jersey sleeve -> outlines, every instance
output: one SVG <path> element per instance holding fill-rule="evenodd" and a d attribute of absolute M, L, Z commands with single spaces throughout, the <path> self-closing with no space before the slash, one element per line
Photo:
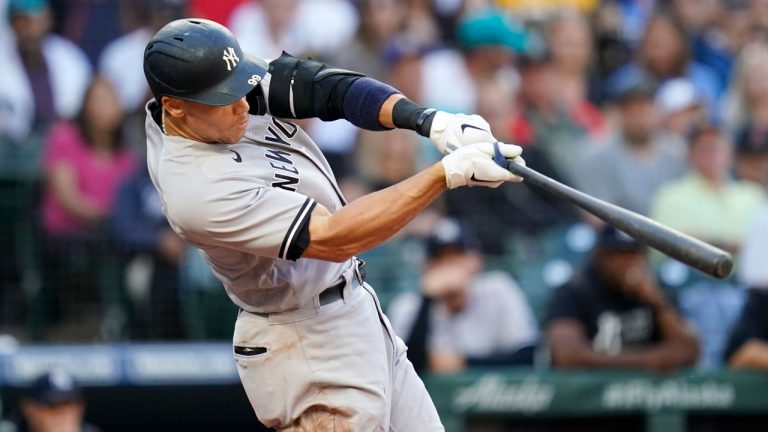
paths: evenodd
<path fill-rule="evenodd" d="M 192 195 L 179 206 L 168 205 L 169 219 L 177 221 L 179 230 L 185 237 L 203 247 L 223 247 L 240 251 L 259 256 L 292 260 L 298 259 L 309 244 L 308 227 L 311 213 L 316 204 L 315 200 L 301 194 L 278 188 L 266 187 L 244 179 L 226 178 L 217 180 L 204 189 L 197 191 L 198 197 Z"/>

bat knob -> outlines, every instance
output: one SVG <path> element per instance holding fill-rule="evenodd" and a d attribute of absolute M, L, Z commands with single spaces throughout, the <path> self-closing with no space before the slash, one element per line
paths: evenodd
<path fill-rule="evenodd" d="M 493 143 L 494 153 L 494 162 L 498 165 L 505 169 L 509 169 L 510 161 L 505 158 L 501 152 L 499 146 L 499 142 L 497 141 Z"/>
<path fill-rule="evenodd" d="M 731 274 L 733 267 L 733 260 L 730 254 L 726 253 L 718 258 L 715 263 L 714 274 L 717 278 L 723 279 L 727 278 Z"/>

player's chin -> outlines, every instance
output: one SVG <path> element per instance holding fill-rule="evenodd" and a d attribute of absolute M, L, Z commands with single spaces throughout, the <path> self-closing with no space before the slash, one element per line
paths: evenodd
<path fill-rule="evenodd" d="M 226 135 L 221 138 L 220 143 L 225 144 L 235 144 L 241 140 L 245 133 L 245 128 L 242 129 L 234 130 L 230 133 Z"/>

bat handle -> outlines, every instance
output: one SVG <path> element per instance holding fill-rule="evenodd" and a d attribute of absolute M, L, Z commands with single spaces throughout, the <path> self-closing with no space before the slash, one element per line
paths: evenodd
<path fill-rule="evenodd" d="M 498 141 L 493 143 L 494 151 L 494 160 L 496 164 L 505 169 L 509 170 L 511 162 L 504 157 L 500 150 Z"/>

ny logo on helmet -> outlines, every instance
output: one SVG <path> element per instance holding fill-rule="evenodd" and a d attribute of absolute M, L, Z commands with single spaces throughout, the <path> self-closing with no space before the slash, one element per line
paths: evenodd
<path fill-rule="evenodd" d="M 240 60 L 235 53 L 234 48 L 228 46 L 228 49 L 224 51 L 223 59 L 227 66 L 228 71 L 230 71 L 237 65 Z"/>

